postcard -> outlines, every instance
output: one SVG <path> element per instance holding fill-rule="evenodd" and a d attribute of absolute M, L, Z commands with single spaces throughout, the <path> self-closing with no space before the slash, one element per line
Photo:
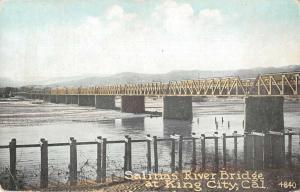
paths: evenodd
<path fill-rule="evenodd" d="M 107 192 L 194 191 L 281 192 L 300 191 L 300 0 L 294 0 L 83 0 L 0 0 L 0 191 L 103 191 Z"/>

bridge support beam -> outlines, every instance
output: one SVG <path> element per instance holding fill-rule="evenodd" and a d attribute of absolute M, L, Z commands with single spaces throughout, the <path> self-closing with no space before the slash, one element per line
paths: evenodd
<path fill-rule="evenodd" d="M 254 131 L 257 132 L 265 132 L 272 131 L 283 132 L 284 130 L 283 106 L 284 99 L 281 97 L 270 96 L 266 96 L 264 97 L 249 97 L 245 98 L 245 131 L 248 132 Z"/>
<path fill-rule="evenodd" d="M 79 95 L 72 95 L 72 104 L 77 104 L 78 106 L 79 102 Z"/>
<path fill-rule="evenodd" d="M 50 102 L 52 103 L 56 103 L 57 97 L 57 95 L 50 95 Z"/>
<path fill-rule="evenodd" d="M 66 99 L 65 103 L 68 104 L 72 104 L 72 96 L 74 95 L 66 95 Z"/>
<path fill-rule="evenodd" d="M 171 119 L 188 120 L 192 120 L 193 116 L 192 103 L 192 97 L 190 96 L 165 96 L 163 99 L 163 118 L 166 119 Z"/>
<path fill-rule="evenodd" d="M 121 96 L 121 110 L 122 112 L 133 113 L 144 113 L 145 111 L 145 97 L 143 96 Z"/>
<path fill-rule="evenodd" d="M 57 103 L 66 103 L 66 95 L 57 95 Z"/>
<path fill-rule="evenodd" d="M 115 96 L 105 95 L 106 96 L 100 95 L 96 95 L 95 107 L 97 108 L 104 109 L 114 109 L 115 107 Z"/>
<path fill-rule="evenodd" d="M 95 106 L 95 95 L 79 95 L 78 104 L 80 106 Z"/>
<path fill-rule="evenodd" d="M 246 168 L 251 169 L 278 168 L 284 166 L 285 162 L 285 155 L 284 130 L 284 120 L 283 107 L 284 97 L 265 96 L 267 97 L 251 97 L 245 98 L 245 134 L 246 136 L 244 140 L 244 156 Z M 278 132 L 275 135 L 274 132 Z M 256 134 L 258 133 L 264 133 L 262 134 Z"/>
<path fill-rule="evenodd" d="M 66 95 L 66 104 L 78 104 L 78 95 Z"/>
<path fill-rule="evenodd" d="M 43 98 L 43 101 L 46 102 L 50 102 L 50 95 L 45 94 Z"/>

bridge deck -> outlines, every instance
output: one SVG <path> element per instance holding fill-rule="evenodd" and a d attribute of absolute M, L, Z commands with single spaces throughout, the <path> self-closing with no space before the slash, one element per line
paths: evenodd
<path fill-rule="evenodd" d="M 63 95 L 132 95 L 155 96 L 242 96 L 242 97 L 250 95 L 257 96 L 289 96 L 291 95 L 298 96 L 300 87 L 300 72 L 293 72 L 289 73 L 280 73 L 259 75 L 255 78 L 249 79 L 242 79 L 238 76 L 230 77 L 215 78 L 191 80 L 175 81 L 171 81 L 167 83 L 155 82 L 139 84 L 109 85 L 102 86 L 84 87 L 75 88 L 73 87 L 67 88 L 63 87 L 46 89 L 33 89 L 29 91 L 32 94 Z"/>

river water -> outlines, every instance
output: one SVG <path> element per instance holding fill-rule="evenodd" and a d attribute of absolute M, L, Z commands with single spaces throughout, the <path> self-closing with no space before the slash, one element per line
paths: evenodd
<path fill-rule="evenodd" d="M 234 130 L 243 135 L 244 103 L 243 99 L 227 99 L 213 98 L 203 102 L 193 102 L 193 109 L 194 117 L 191 122 L 174 120 L 164 120 L 160 117 L 154 117 L 148 114 L 136 114 L 124 113 L 114 110 L 104 110 L 72 105 L 45 103 L 39 100 L 30 100 L 16 97 L 12 99 L 0 99 L 0 145 L 7 145 L 12 138 L 16 138 L 18 144 L 30 144 L 39 143 L 40 138 L 48 139 L 48 143 L 69 142 L 69 137 L 74 137 L 78 142 L 85 141 L 94 141 L 98 135 L 111 140 L 124 139 L 124 135 L 129 135 L 134 139 L 144 139 L 147 134 L 160 137 L 168 137 L 174 133 L 185 136 L 190 136 L 193 131 L 198 135 L 203 134 L 211 137 L 216 130 L 220 134 L 225 133 L 230 136 Z M 27 185 L 38 185 L 40 164 L 40 148 L 17 148 L 17 168 L 19 172 L 19 177 L 23 177 Z M 67 182 L 68 177 L 69 149 L 68 145 L 60 147 L 49 147 L 49 179 L 51 183 Z M 79 179 L 96 179 L 96 145 L 80 145 L 78 149 L 78 163 Z M 108 176 L 114 175 L 122 177 L 124 144 L 110 144 L 107 149 L 108 157 Z M 300 124 L 300 101 L 285 101 L 284 110 L 285 127 L 289 127 L 299 132 Z M 140 171 L 146 170 L 146 143 L 132 143 L 133 170 Z M 170 171 L 170 142 L 158 142 L 159 162 L 159 171 Z M 162 98 L 146 98 L 146 110 L 162 112 Z M 185 141 L 183 147 L 183 163 L 185 168 L 190 168 L 192 142 Z M 0 149 L 0 172 L 5 170 L 9 165 L 9 156 L 8 149 Z M 299 136 L 294 136 L 293 144 L 294 163 L 300 163 L 300 157 Z M 208 140 L 206 144 L 208 166 L 212 166 L 214 147 L 213 140 Z M 227 157 L 229 166 L 233 164 L 233 140 L 227 140 Z M 239 165 L 243 161 L 243 138 L 238 138 L 238 153 Z M 197 142 L 197 165 L 201 166 L 200 142 Z M 219 149 L 220 159 L 222 159 L 222 144 L 219 140 Z M 120 107 L 120 99 L 116 99 L 116 105 Z M 218 131 L 215 126 L 215 118 L 218 122 Z M 222 116 L 225 121 L 222 126 Z"/>

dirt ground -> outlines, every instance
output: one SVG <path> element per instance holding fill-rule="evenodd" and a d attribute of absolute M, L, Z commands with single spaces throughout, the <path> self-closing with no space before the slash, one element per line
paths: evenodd
<path fill-rule="evenodd" d="M 156 187 L 151 187 L 147 186 L 147 180 L 134 180 L 114 182 L 108 181 L 105 183 L 99 184 L 92 181 L 89 182 L 87 181 L 79 183 L 75 186 L 70 187 L 69 185 L 51 186 L 46 189 L 32 189 L 28 188 L 23 190 L 30 191 L 86 191 L 109 192 L 140 192 L 163 191 L 181 192 L 190 191 L 204 191 L 202 192 L 211 191 L 223 192 L 228 191 L 237 191 L 242 192 L 246 191 L 251 192 L 279 192 L 296 191 L 300 191 L 300 168 L 293 168 L 291 169 L 277 169 L 261 171 L 249 171 L 249 175 L 261 173 L 263 176 L 264 184 L 264 188 L 256 188 L 254 184 L 249 188 L 244 188 L 242 187 L 229 190 L 223 187 L 219 188 L 211 189 L 204 185 L 206 182 L 213 180 L 210 178 L 206 180 L 196 181 L 195 179 L 194 183 L 199 181 L 203 184 L 201 188 L 193 187 L 178 187 L 178 185 L 174 188 L 170 188 L 166 187 L 166 180 L 161 180 L 158 182 Z M 178 177 L 176 181 L 183 183 L 187 181 L 185 177 L 186 172 L 181 174 L 177 173 Z M 206 173 L 211 174 L 216 174 L 217 181 L 225 181 L 220 179 L 221 171 L 215 173 L 207 171 L 202 172 L 196 172 L 196 174 Z M 237 183 L 240 187 L 242 180 L 235 178 L 230 182 Z M 238 170 L 236 172 L 245 173 L 247 170 Z M 225 173 L 235 173 L 236 171 L 230 170 Z M 252 181 L 258 181 L 252 178 L 248 181 L 254 182 Z"/>

